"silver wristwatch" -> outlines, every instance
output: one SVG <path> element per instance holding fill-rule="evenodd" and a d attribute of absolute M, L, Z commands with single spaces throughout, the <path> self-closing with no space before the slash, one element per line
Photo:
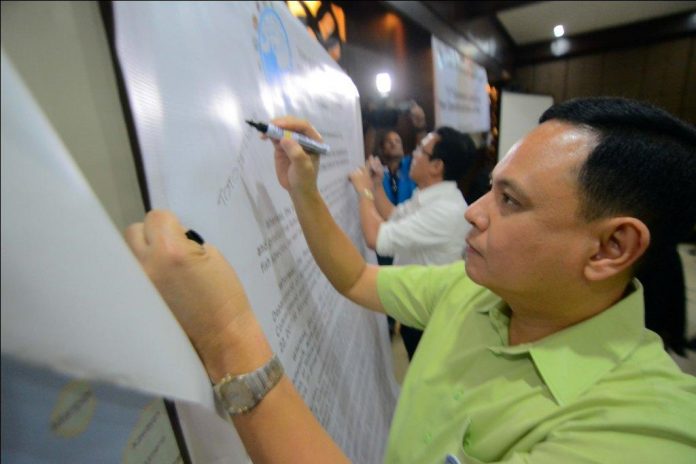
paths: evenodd
<path fill-rule="evenodd" d="M 227 374 L 221 381 L 214 386 L 214 391 L 230 415 L 235 415 L 245 413 L 253 409 L 280 380 L 284 374 L 284 370 L 276 354 L 274 354 L 270 361 L 263 366 L 249 373 L 238 375 Z"/>

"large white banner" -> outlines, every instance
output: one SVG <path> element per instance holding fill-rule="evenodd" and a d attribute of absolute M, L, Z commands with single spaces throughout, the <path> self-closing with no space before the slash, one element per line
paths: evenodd
<path fill-rule="evenodd" d="M 432 45 L 434 72 L 435 94 L 435 118 L 436 126 L 449 126 L 467 133 L 485 132 L 490 130 L 490 102 L 487 91 L 487 77 L 486 70 L 468 58 L 463 56 L 455 49 L 432 36 Z"/>
<path fill-rule="evenodd" d="M 186 453 L 181 454 L 161 396 L 183 400 L 206 414 L 206 423 L 227 425 L 215 415 L 210 382 L 194 348 L 124 242 L 75 163 L 3 50 L 2 55 L 2 104 L 1 235 L 1 274 L 2 421 L 1 461 L 22 464 L 96 462 L 182 462 Z M 244 454 L 241 443 L 228 433 L 216 448 L 227 456 Z"/>
<path fill-rule="evenodd" d="M 319 188 L 335 218 L 356 244 L 362 245 L 357 200 L 348 180 L 348 173 L 363 162 L 362 135 L 358 94 L 353 83 L 281 2 L 114 2 L 117 50 L 141 149 L 152 207 L 172 209 L 185 225 L 196 230 L 207 241 L 217 246 L 238 272 L 260 322 L 295 385 L 321 423 L 354 462 L 369 463 L 381 461 L 397 393 L 385 318 L 355 306 L 335 292 L 317 267 L 307 247 L 287 192 L 279 186 L 275 176 L 272 143 L 261 140 L 257 131 L 244 123 L 245 119 L 266 121 L 287 113 L 311 120 L 332 150 L 321 158 Z M 182 425 L 193 447 L 207 436 L 196 432 L 184 410 Z"/>

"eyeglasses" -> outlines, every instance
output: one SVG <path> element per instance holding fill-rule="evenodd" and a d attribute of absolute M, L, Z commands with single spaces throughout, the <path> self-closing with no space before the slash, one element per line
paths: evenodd
<path fill-rule="evenodd" d="M 427 158 L 431 158 L 433 157 L 433 153 L 426 152 L 422 144 L 418 144 L 414 150 L 414 155 L 416 155 L 420 156 L 425 155 L 429 157 Z"/>

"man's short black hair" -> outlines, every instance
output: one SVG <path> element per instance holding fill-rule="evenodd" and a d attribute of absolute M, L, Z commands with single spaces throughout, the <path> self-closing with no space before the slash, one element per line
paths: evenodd
<path fill-rule="evenodd" d="M 622 98 L 594 97 L 572 100 L 553 106 L 542 115 L 539 121 L 558 120 L 589 128 L 598 136 L 598 142 L 579 171 L 579 183 L 581 195 L 581 215 L 588 221 L 600 218 L 621 215 L 633 216 L 645 223 L 652 235 L 647 257 L 681 241 L 693 230 L 696 219 L 696 130 L 693 126 L 650 104 Z"/>
<path fill-rule="evenodd" d="M 470 136 L 447 126 L 443 126 L 434 131 L 441 138 L 435 145 L 433 150 L 432 159 L 441 159 L 444 164 L 443 180 L 457 181 L 461 179 L 473 165 L 477 154 L 475 145 Z"/>

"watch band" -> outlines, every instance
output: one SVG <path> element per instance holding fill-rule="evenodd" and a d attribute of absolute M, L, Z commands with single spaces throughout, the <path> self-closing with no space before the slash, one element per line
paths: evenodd
<path fill-rule="evenodd" d="M 371 201 L 374 201 L 374 196 L 372 192 L 369 188 L 365 188 L 361 191 L 361 195 Z"/>
<path fill-rule="evenodd" d="M 239 375 L 234 375 L 228 374 L 218 383 L 214 387 L 214 391 L 230 415 L 235 415 L 245 413 L 251 411 L 280 380 L 284 374 L 284 370 L 282 364 L 275 353 L 268 363 L 251 372 Z"/>

